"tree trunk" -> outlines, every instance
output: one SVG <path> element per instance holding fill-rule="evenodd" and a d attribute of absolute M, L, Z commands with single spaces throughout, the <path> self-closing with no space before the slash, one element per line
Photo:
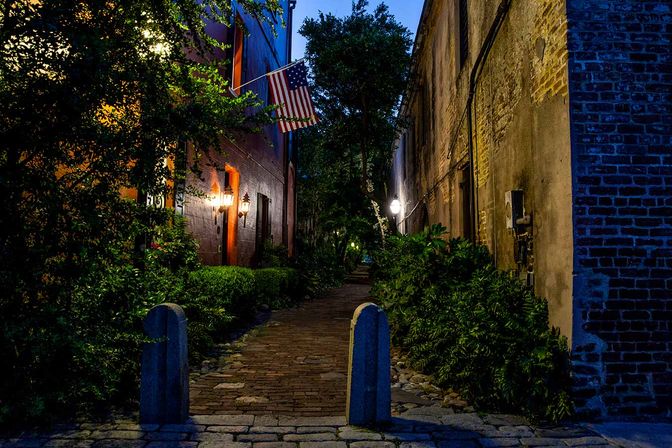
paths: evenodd
<path fill-rule="evenodd" d="M 360 142 L 361 168 L 361 184 L 363 193 L 368 197 L 372 198 L 372 195 L 369 195 L 368 182 L 368 156 L 367 152 L 368 134 L 368 114 L 365 96 L 362 100 L 362 136 Z"/>

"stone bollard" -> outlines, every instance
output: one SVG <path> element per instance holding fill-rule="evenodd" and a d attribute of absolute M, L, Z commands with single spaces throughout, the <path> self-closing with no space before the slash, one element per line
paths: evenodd
<path fill-rule="evenodd" d="M 372 426 L 390 420 L 391 416 L 390 352 L 390 336 L 389 327 L 386 315 L 383 310 L 373 303 L 364 303 L 357 308 L 351 321 L 347 403 L 346 410 L 347 424 L 361 426 Z"/>
<path fill-rule="evenodd" d="M 149 312 L 144 321 L 144 329 L 147 336 L 157 342 L 149 342 L 144 345 L 142 360 L 141 380 L 140 422 L 150 424 L 182 424 L 188 419 L 189 395 L 189 381 L 187 335 L 187 321 L 183 310 L 179 305 L 167 303 L 155 306 Z"/>

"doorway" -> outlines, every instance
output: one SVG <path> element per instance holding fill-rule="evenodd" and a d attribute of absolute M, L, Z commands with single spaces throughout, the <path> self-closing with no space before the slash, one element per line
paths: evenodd
<path fill-rule="evenodd" d="M 471 197 L 471 170 L 470 165 L 467 165 L 460 170 L 459 178 L 460 196 L 460 210 L 461 236 L 466 239 L 471 241 L 473 237 L 472 224 L 473 220 L 472 216 Z"/>
<path fill-rule="evenodd" d="M 256 264 L 260 265 L 263 259 L 264 246 L 267 241 L 272 240 L 271 229 L 270 204 L 270 199 L 266 196 L 260 193 L 257 193 L 257 211 L 256 220 L 255 243 L 255 256 Z"/>

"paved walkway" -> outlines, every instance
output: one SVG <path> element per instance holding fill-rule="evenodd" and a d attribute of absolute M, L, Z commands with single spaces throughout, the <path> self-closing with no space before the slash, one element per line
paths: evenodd
<path fill-rule="evenodd" d="M 607 422 L 609 423 L 593 424 L 587 425 L 589 429 L 593 430 L 600 434 L 615 445 L 619 445 L 630 448 L 668 448 L 672 447 L 672 423 L 639 423 L 617 422 Z"/>
<path fill-rule="evenodd" d="M 549 428 L 541 429 L 519 424 L 519 417 L 486 415 L 483 419 L 476 414 L 439 414 L 439 408 L 427 414 L 417 413 L 396 419 L 384 430 L 372 431 L 345 425 L 345 417 L 285 417 L 242 415 L 214 415 L 194 416 L 187 425 L 141 425 L 131 422 L 119 422 L 108 424 L 81 424 L 60 426 L 52 432 L 26 433 L 0 441 L 1 448 L 65 447 L 78 448 L 396 448 L 456 448 L 531 447 L 548 446 L 605 448 L 610 446 L 606 440 L 585 429 L 579 428 Z"/>
<path fill-rule="evenodd" d="M 431 378 L 412 371 L 398 352 L 393 352 L 392 390 L 394 419 L 389 425 L 375 430 L 347 426 L 344 418 L 349 321 L 356 306 L 366 301 L 369 289 L 360 278 L 355 278 L 356 284 L 349 284 L 299 308 L 275 313 L 267 324 L 253 331 L 239 343 L 233 345 L 233 353 L 220 359 L 221 368 L 198 376 L 192 381 L 192 416 L 186 425 L 139 425 L 131 420 L 119 420 L 107 423 L 80 423 L 58 426 L 49 431 L 17 431 L 12 434 L 0 434 L 0 448 L 57 447 L 90 448 L 411 448 L 479 448 L 521 446 L 608 447 L 609 442 L 591 430 L 577 426 L 568 427 L 534 428 L 522 417 L 503 415 L 478 415 L 452 391 L 442 391 L 431 384 Z"/>
<path fill-rule="evenodd" d="M 304 303 L 298 308 L 274 312 L 270 320 L 231 348 L 234 353 L 220 360 L 221 369 L 201 376 L 191 384 L 191 414 L 241 414 L 303 416 L 324 416 L 343 415 L 345 411 L 349 333 L 350 320 L 356 307 L 367 301 L 369 286 L 360 284 L 346 284 L 321 298 Z"/>

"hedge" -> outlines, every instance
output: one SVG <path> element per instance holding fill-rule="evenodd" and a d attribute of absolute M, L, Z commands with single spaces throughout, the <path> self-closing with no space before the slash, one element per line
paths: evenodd
<path fill-rule="evenodd" d="M 299 299 L 303 297 L 301 285 L 300 277 L 297 271 L 291 268 L 265 268 L 254 271 L 256 286 L 256 295 L 259 303 L 267 306 L 272 309 L 277 309 L 291 306 Z"/>
<path fill-rule="evenodd" d="M 190 272 L 184 294 L 179 303 L 184 309 L 188 319 L 189 349 L 192 360 L 196 361 L 203 357 L 215 342 L 223 340 L 231 329 L 253 318 L 261 305 L 277 308 L 288 306 L 301 298 L 299 276 L 295 270 L 290 268 L 270 268 L 254 270 L 247 268 L 232 266 L 211 266 Z"/>

